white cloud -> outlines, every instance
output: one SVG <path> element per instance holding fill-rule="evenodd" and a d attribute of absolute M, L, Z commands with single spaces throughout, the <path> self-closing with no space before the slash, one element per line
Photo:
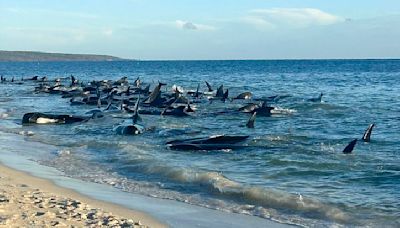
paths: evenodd
<path fill-rule="evenodd" d="M 216 30 L 216 28 L 212 26 L 201 24 L 196 24 L 191 22 L 179 20 L 178 19 L 175 23 L 178 28 L 186 30 L 208 30 L 208 31 L 212 30 Z"/>
<path fill-rule="evenodd" d="M 259 29 L 271 29 L 276 28 L 276 25 L 268 21 L 263 18 L 258 16 L 250 15 L 251 16 L 247 16 L 241 19 L 243 20 L 243 21 L 254 26 Z"/>
<path fill-rule="evenodd" d="M 297 28 L 301 28 L 310 26 L 315 25 L 327 25 L 334 24 L 339 22 L 343 22 L 345 19 L 329 13 L 322 11 L 318 9 L 310 8 L 271 8 L 269 9 L 257 9 L 250 11 L 248 15 L 243 18 L 244 21 L 253 25 L 260 28 L 275 28 L 280 27 Z"/>

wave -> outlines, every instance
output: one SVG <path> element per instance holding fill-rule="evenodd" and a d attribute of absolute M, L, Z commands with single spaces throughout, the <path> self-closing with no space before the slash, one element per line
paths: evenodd
<path fill-rule="evenodd" d="M 206 191 L 210 194 L 216 197 L 231 200 L 241 204 L 259 206 L 263 207 L 267 210 L 272 209 L 295 214 L 301 214 L 309 218 L 316 219 L 320 219 L 332 221 L 339 223 L 346 223 L 350 221 L 350 217 L 342 210 L 337 207 L 307 197 L 257 186 L 247 186 L 235 181 L 231 180 L 219 172 L 201 171 L 197 171 L 187 168 L 171 167 L 164 165 L 147 164 L 141 171 L 148 174 L 155 174 L 163 176 L 172 181 L 182 184 L 185 186 L 192 185 L 196 185 L 200 191 Z M 266 217 L 265 213 L 262 217 Z"/>
<path fill-rule="evenodd" d="M 276 115 L 288 115 L 296 113 L 297 111 L 296 109 L 284 108 L 277 106 L 275 108 L 271 110 L 271 114 Z"/>

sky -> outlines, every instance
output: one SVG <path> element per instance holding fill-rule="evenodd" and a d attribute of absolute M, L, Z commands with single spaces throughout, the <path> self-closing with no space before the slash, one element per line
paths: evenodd
<path fill-rule="evenodd" d="M 133 59 L 152 60 L 256 59 L 285 59 L 400 58 L 400 0 L 115 0 L 111 1 L 107 0 L 0 0 L 0 50 L 16 50 L 73 53 L 104 54 Z"/>

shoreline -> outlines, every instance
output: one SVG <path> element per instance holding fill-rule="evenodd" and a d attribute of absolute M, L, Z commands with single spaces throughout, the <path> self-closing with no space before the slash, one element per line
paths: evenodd
<path fill-rule="evenodd" d="M 52 181 L 33 176 L 27 173 L 13 169 L 1 162 L 0 167 L 0 226 L 8 226 L 11 224 L 17 226 L 70 226 L 68 227 L 91 226 L 95 227 L 102 226 L 147 227 L 168 227 L 145 213 L 126 208 L 119 205 L 97 200 L 81 194 L 73 190 L 57 186 Z"/>
<path fill-rule="evenodd" d="M 22 156 L 18 151 L 22 151 L 29 148 L 30 153 L 41 153 L 42 148 L 38 149 L 36 142 L 25 141 L 23 137 L 19 137 L 10 133 L 0 133 L 0 145 L 2 145 L 0 156 L 0 166 L 8 169 L 14 172 L 17 179 L 20 173 L 29 180 L 34 179 L 40 180 L 44 183 L 49 183 L 60 193 L 72 194 L 71 196 L 82 197 L 82 201 L 93 205 L 98 202 L 99 207 L 115 214 L 121 213 L 121 217 L 127 217 L 133 215 L 135 220 L 140 220 L 144 225 L 151 226 L 154 221 L 156 226 L 181 228 L 194 227 L 199 228 L 218 227 L 222 228 L 239 227 L 245 228 L 250 227 L 263 227 L 284 228 L 297 226 L 293 224 L 282 223 L 269 219 L 237 213 L 231 213 L 185 203 L 177 201 L 140 195 L 135 193 L 125 192 L 113 187 L 101 184 L 89 182 L 64 176 L 63 173 L 52 167 L 42 165 L 29 158 L 29 155 Z M 146 216 L 140 217 L 135 217 L 139 213 Z M 151 218 L 145 221 L 144 217 Z M 5 179 L 0 178 L 0 183 Z M 0 177 L 2 172 L 0 168 Z"/>

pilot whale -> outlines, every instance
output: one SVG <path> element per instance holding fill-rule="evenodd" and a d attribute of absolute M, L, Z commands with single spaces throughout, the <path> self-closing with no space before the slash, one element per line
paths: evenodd
<path fill-rule="evenodd" d="M 345 154 L 349 154 L 352 153 L 353 150 L 358 140 L 356 139 L 353 140 L 346 146 L 342 152 Z"/>
<path fill-rule="evenodd" d="M 321 94 L 317 97 L 316 98 L 312 98 L 308 99 L 308 101 L 313 102 L 322 102 L 322 98 L 324 94 L 323 93 L 319 93 Z"/>
<path fill-rule="evenodd" d="M 81 117 L 69 115 L 61 114 L 63 115 L 51 114 L 47 114 L 38 112 L 35 112 L 31 113 L 25 113 L 22 119 L 22 124 L 69 124 L 86 121 L 91 118 L 85 117 Z"/>
<path fill-rule="evenodd" d="M 132 117 L 132 124 L 126 125 L 121 125 L 117 126 L 114 130 L 117 134 L 122 135 L 137 135 L 141 134 L 145 131 L 145 127 L 136 123 L 142 118 L 140 118 L 138 110 L 139 109 L 140 95 L 137 99 Z"/>
<path fill-rule="evenodd" d="M 214 135 L 209 137 L 201 138 L 196 138 L 180 140 L 176 140 L 170 141 L 166 143 L 170 149 L 181 150 L 213 150 L 234 149 L 243 147 L 242 145 L 238 145 L 238 143 L 245 141 L 249 136 L 222 135 Z"/>
<path fill-rule="evenodd" d="M 370 124 L 366 131 L 365 132 L 362 138 L 363 141 L 366 142 L 370 142 L 370 139 L 372 131 L 375 125 L 376 124 Z"/>
<path fill-rule="evenodd" d="M 254 112 L 251 116 L 246 124 L 246 127 L 249 128 L 254 128 L 254 123 L 256 118 L 257 112 Z"/>

